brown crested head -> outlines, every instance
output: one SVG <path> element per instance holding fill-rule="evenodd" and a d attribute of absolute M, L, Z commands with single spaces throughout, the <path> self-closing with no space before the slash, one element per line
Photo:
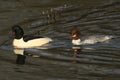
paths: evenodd
<path fill-rule="evenodd" d="M 77 27 L 73 27 L 71 32 L 71 36 L 73 40 L 81 39 L 80 38 L 80 32 L 78 28 Z"/>

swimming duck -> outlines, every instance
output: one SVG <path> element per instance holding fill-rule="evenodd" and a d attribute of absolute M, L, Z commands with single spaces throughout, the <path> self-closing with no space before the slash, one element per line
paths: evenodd
<path fill-rule="evenodd" d="M 18 25 L 16 25 L 12 27 L 12 36 L 14 36 L 13 45 L 14 47 L 19 48 L 29 48 L 33 47 L 42 46 L 54 40 L 50 39 L 52 38 L 38 36 L 34 36 L 30 35 L 31 36 L 25 35 L 24 36 L 24 32 L 23 29 Z"/>
<path fill-rule="evenodd" d="M 80 45 L 81 40 L 80 37 L 80 32 L 78 28 L 77 27 L 73 27 L 72 30 L 71 35 L 72 39 L 72 43 L 75 45 Z"/>
<path fill-rule="evenodd" d="M 85 38 L 84 36 L 84 38 L 82 37 L 81 39 L 80 35 L 81 35 L 80 31 L 77 27 L 73 27 L 71 32 L 72 44 L 75 45 L 79 45 L 90 44 L 94 44 L 100 42 L 105 42 L 113 38 L 113 36 L 101 35 L 95 35 L 89 36 Z"/>

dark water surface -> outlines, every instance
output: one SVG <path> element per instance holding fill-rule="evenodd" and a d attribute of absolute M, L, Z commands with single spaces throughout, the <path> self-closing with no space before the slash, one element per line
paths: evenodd
<path fill-rule="evenodd" d="M 120 80 L 120 0 L 0 0 L 0 25 L 1 23 L 0 32 L 0 46 L 1 44 L 0 51 L 0 80 Z M 46 46 L 29 49 L 24 49 L 25 59 L 25 65 L 16 64 L 17 58 L 21 56 L 14 54 L 16 50 L 12 47 L 12 39 L 8 37 L 12 26 L 17 24 L 21 26 L 25 30 L 25 34 L 38 35 L 47 36 L 53 38 L 54 42 Z M 97 40 L 103 38 L 111 38 L 104 42 L 92 44 L 84 44 L 78 47 L 72 46 L 70 38 L 70 31 L 73 26 L 78 26 L 81 32 L 81 37 L 85 38 L 89 40 L 93 39 L 95 36 Z M 23 50 L 19 50 L 22 51 L 23 54 Z"/>

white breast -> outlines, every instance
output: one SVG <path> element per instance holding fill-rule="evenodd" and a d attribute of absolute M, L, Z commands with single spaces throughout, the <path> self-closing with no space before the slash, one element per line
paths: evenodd
<path fill-rule="evenodd" d="M 75 40 L 72 40 L 73 45 L 80 45 L 81 43 L 80 44 L 81 40 L 79 39 Z"/>
<path fill-rule="evenodd" d="M 24 42 L 23 38 L 19 39 L 14 39 L 13 44 L 14 47 L 21 48 L 29 48 L 34 47 L 41 46 L 48 43 L 52 41 L 52 39 L 48 38 L 42 38 L 38 39 L 30 40 L 26 42 Z"/>

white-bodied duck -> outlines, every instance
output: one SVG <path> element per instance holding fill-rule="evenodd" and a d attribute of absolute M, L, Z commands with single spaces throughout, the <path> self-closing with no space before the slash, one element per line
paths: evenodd
<path fill-rule="evenodd" d="M 13 45 L 14 47 L 19 48 L 28 48 L 42 46 L 46 44 L 51 42 L 52 41 L 53 41 L 51 38 L 38 36 L 28 35 L 25 36 L 24 33 L 23 29 L 18 25 L 16 25 L 12 27 L 12 36 L 14 36 Z"/>

